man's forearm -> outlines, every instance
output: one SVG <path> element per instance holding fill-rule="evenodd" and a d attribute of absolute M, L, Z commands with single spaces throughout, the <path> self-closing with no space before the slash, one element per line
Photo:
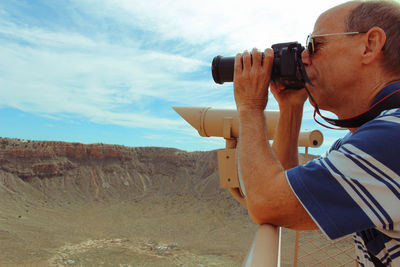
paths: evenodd
<path fill-rule="evenodd" d="M 241 171 L 244 179 L 245 189 L 248 197 L 248 201 L 254 201 L 267 203 L 269 202 L 265 200 L 272 195 L 268 193 L 269 186 L 278 175 L 283 172 L 283 169 L 271 148 L 267 139 L 266 132 L 266 126 L 263 111 L 252 111 L 246 110 L 244 111 L 239 111 L 240 129 L 240 137 L 239 152 Z"/>
<path fill-rule="evenodd" d="M 298 140 L 303 110 L 303 105 L 299 105 L 297 106 L 291 106 L 280 109 L 280 117 L 279 122 L 277 128 L 275 132 L 274 141 L 272 146 L 274 151 L 282 165 L 285 170 L 292 168 L 298 165 Z"/>
<path fill-rule="evenodd" d="M 250 217 L 257 223 L 261 225 L 265 223 L 282 226 L 294 229 L 315 229 L 316 225 L 304 209 L 292 191 L 286 179 L 285 172 L 282 166 L 268 142 L 266 135 L 266 126 L 263 111 L 256 111 L 240 110 L 239 114 L 240 130 L 239 151 L 240 165 L 247 197 L 247 205 Z"/>

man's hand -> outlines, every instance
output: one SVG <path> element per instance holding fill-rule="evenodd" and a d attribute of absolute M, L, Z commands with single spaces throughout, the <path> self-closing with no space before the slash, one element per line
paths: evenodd
<path fill-rule="evenodd" d="M 251 110 L 263 111 L 265 109 L 268 99 L 268 90 L 273 62 L 274 54 L 273 49 L 266 49 L 264 53 L 265 55 L 262 64 L 262 54 L 255 47 L 250 54 L 246 51 L 242 54 L 237 54 L 235 59 L 234 80 L 234 91 L 235 99 L 238 111 L 246 109 Z"/>
<path fill-rule="evenodd" d="M 271 92 L 278 103 L 281 110 L 286 109 L 284 108 L 303 106 L 305 101 L 308 97 L 308 95 L 305 89 L 304 88 L 300 90 L 285 90 L 285 89 L 282 84 L 271 83 L 270 88 Z"/>

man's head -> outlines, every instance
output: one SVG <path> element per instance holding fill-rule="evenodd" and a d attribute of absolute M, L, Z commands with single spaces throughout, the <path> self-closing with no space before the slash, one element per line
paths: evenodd
<path fill-rule="evenodd" d="M 382 50 L 383 52 L 383 60 L 382 64 L 386 71 L 399 76 L 400 74 L 400 4 L 392 1 L 368 1 L 359 3 L 349 14 L 345 22 L 345 31 L 358 31 L 360 32 L 367 31 L 374 27 L 379 27 L 386 33 L 386 41 Z"/>
<path fill-rule="evenodd" d="M 400 4 L 384 1 L 370 1 L 366 2 L 356 1 L 351 1 L 331 9 L 322 14 L 317 20 L 312 35 L 323 35 L 313 38 L 315 53 L 311 55 L 307 49 L 303 54 L 303 60 L 310 78 L 315 85 L 309 88 L 317 103 L 323 108 L 334 112 L 340 116 L 345 115 L 352 112 L 343 103 L 351 101 L 371 101 L 372 87 L 368 95 L 365 83 L 377 87 L 385 82 L 389 76 L 396 76 L 400 78 L 400 72 L 399 67 L 394 67 L 392 59 L 389 64 L 387 59 L 393 57 L 395 49 L 397 54 L 396 64 L 400 67 Z M 356 102 L 353 111 L 357 110 Z M 390 16 L 386 12 L 390 9 Z M 356 98 L 357 93 L 362 95 Z M 389 45 L 395 47 L 388 49 Z M 391 39 L 390 44 L 386 39 Z M 397 42 L 392 42 L 397 38 Z"/>

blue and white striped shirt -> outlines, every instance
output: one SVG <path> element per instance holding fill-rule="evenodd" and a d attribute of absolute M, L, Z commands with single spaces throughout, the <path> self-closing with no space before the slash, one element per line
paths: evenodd
<path fill-rule="evenodd" d="M 296 167 L 287 171 L 287 179 L 292 189 L 302 204 L 319 227 L 329 238 L 334 239 L 350 234 L 354 236 L 357 258 L 360 266 L 373 266 L 367 250 L 378 258 L 385 264 L 393 266 L 400 266 L 400 109 L 385 110 L 376 118 L 362 125 L 356 132 L 348 134 L 334 144 L 325 156 L 314 160 L 303 166 Z M 377 96 L 375 102 L 394 91 L 400 89 L 400 83 L 385 87 Z M 361 235 L 366 236 L 368 241 L 366 246 Z"/>

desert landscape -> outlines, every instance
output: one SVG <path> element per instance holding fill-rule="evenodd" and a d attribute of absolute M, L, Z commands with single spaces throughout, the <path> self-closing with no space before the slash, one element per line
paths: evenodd
<path fill-rule="evenodd" d="M 99 144 L 86 145 L 78 143 L 28 141 L 16 139 L 0 138 L 0 266 L 197 266 L 241 266 L 253 239 L 257 226 L 248 217 L 247 210 L 235 201 L 228 191 L 219 188 L 216 151 L 200 152 L 187 152 L 171 148 L 158 148 L 154 147 L 138 148 Z M 282 244 L 282 266 L 292 266 L 295 231 L 284 229 Z"/>

